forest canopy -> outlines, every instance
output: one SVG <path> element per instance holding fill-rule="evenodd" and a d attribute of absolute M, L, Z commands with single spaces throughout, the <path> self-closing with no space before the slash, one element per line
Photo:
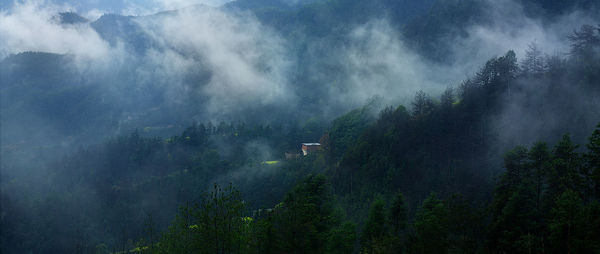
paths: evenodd
<path fill-rule="evenodd" d="M 0 253 L 505 253 L 597 253 L 600 248 L 600 7 L 595 1 L 432 0 L 424 1 L 331 1 L 237 0 L 217 6 L 197 5 L 168 9 L 168 1 L 144 14 L 76 12 L 94 6 L 84 1 L 68 8 L 55 2 L 18 1 L 0 8 L 0 218 Z"/>

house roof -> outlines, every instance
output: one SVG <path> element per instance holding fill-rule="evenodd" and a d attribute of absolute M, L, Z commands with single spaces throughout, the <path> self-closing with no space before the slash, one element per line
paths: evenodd
<path fill-rule="evenodd" d="M 319 146 L 322 144 L 318 143 L 302 143 L 302 145 L 309 146 Z"/>

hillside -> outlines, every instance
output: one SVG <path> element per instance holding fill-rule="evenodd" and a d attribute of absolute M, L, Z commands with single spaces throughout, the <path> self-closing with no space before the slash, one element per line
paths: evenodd
<path fill-rule="evenodd" d="M 175 10 L 168 9 L 143 15 L 103 14 L 94 18 L 47 3 L 19 3 L 0 13 L 0 81 L 0 253 L 572 253 L 593 253 L 600 248 L 600 159 L 600 46 L 599 5 L 594 1 L 458 1 L 238 0 L 216 7 L 198 4 Z M 319 143 L 305 156 L 300 150 L 303 143 Z"/>

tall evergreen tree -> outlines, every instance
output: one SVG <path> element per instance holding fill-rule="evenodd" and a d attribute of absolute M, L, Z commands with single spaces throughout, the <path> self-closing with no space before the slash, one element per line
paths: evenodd
<path fill-rule="evenodd" d="M 554 147 L 553 152 L 552 169 L 548 178 L 548 194 L 546 200 L 547 207 L 551 207 L 555 200 L 565 191 L 569 189 L 581 193 L 584 188 L 581 176 L 581 160 L 580 156 L 575 150 L 579 147 L 571 142 L 570 135 L 564 135 L 557 145 Z"/>
<path fill-rule="evenodd" d="M 373 202 L 369 211 L 369 214 L 361 235 L 361 252 L 364 253 L 374 254 L 375 253 L 386 253 L 388 248 L 386 245 L 386 243 L 388 232 L 385 213 L 385 202 L 381 197 L 377 197 Z"/>
<path fill-rule="evenodd" d="M 589 138 L 589 141 L 587 145 L 588 151 L 585 155 L 587 162 L 589 179 L 592 193 L 594 199 L 600 200 L 600 125 L 598 125 Z"/>
<path fill-rule="evenodd" d="M 332 227 L 334 226 L 331 188 L 323 175 L 311 175 L 294 187 L 294 189 L 287 194 L 281 206 L 276 208 L 276 218 L 275 225 L 277 233 L 280 237 L 279 247 L 283 253 L 325 253 L 327 237 Z"/>
<path fill-rule="evenodd" d="M 437 198 L 436 194 L 431 193 L 425 200 L 421 208 L 417 212 L 414 224 L 416 234 L 413 245 L 410 249 L 414 253 L 448 253 L 449 247 L 447 217 L 447 209 L 443 202 Z"/>
<path fill-rule="evenodd" d="M 580 237 L 582 221 L 583 203 L 577 192 L 567 189 L 556 199 L 555 206 L 552 210 L 551 215 L 551 219 L 549 223 L 551 249 L 553 253 L 581 253 L 581 246 L 577 246 L 580 241 Z"/>
<path fill-rule="evenodd" d="M 356 227 L 354 223 L 349 222 L 345 222 L 337 227 L 333 228 L 329 234 L 329 238 L 328 238 L 327 243 L 326 254 L 346 254 L 354 252 L 354 246 L 357 238 Z"/>
<path fill-rule="evenodd" d="M 528 48 L 525 53 L 525 58 L 522 60 L 520 65 L 522 74 L 529 77 L 538 77 L 544 73 L 545 73 L 546 69 L 544 56 L 542 52 L 539 48 L 539 46 L 535 41 L 528 44 Z"/>
<path fill-rule="evenodd" d="M 429 95 L 422 91 L 418 91 L 415 95 L 415 96 L 412 103 L 412 117 L 416 119 L 418 119 L 426 116 L 431 113 L 434 109 L 435 105 L 433 101 Z"/>
<path fill-rule="evenodd" d="M 395 236 L 399 236 L 401 231 L 405 229 L 406 225 L 407 215 L 407 209 L 404 198 L 403 194 L 398 192 L 394 197 L 391 204 L 389 215 L 390 220 L 392 228 L 392 232 Z"/>

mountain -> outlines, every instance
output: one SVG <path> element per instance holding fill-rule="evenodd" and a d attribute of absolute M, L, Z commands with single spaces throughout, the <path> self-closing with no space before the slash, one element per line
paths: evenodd
<path fill-rule="evenodd" d="M 59 13 L 56 17 L 59 23 L 63 24 L 74 25 L 74 24 L 87 23 L 89 22 L 89 20 L 73 12 L 61 12 L 63 13 Z"/>
<path fill-rule="evenodd" d="M 95 21 L 90 24 L 90 25 L 103 39 L 107 41 L 114 47 L 118 42 L 122 42 L 139 54 L 143 54 L 153 46 L 153 40 L 143 29 L 137 21 L 138 18 L 131 16 L 124 16 L 113 14 L 105 14 Z"/>
<path fill-rule="evenodd" d="M 0 215 L 0 253 L 540 253 L 591 253 L 598 249 L 600 198 L 600 127 L 600 29 L 595 1 L 496 1 L 463 0 L 389 1 L 329 0 L 325 1 L 237 0 L 217 8 L 201 5 L 143 16 L 105 14 L 93 22 L 71 12 L 57 14 L 50 21 L 27 17 L 44 25 L 43 40 L 33 42 L 5 27 L 3 21 L 14 21 L 20 12 L 0 14 L 0 34 L 17 38 L 0 42 L 0 52 L 10 53 L 0 61 Z M 8 52 L 19 38 L 24 45 L 57 50 L 50 52 Z M 302 155 L 301 144 L 314 143 L 315 150 Z"/>

